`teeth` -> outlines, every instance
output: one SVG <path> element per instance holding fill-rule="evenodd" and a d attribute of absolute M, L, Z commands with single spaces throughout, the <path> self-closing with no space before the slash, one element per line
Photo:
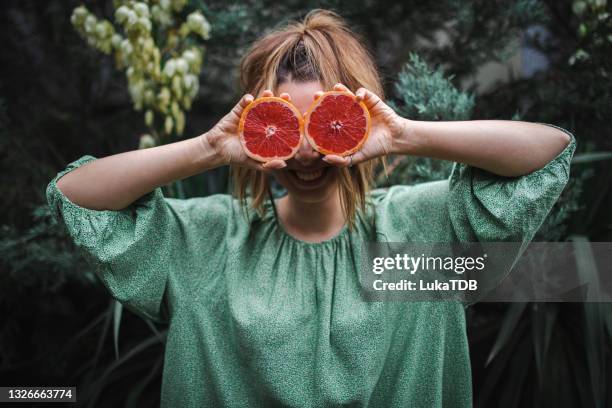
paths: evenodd
<path fill-rule="evenodd" d="M 318 178 L 322 175 L 324 169 L 320 169 L 315 171 L 309 172 L 304 172 L 296 171 L 295 173 L 299 179 L 306 181 L 311 181 Z"/>

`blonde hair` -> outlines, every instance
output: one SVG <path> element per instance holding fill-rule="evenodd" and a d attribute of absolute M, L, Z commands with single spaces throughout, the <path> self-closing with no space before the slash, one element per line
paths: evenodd
<path fill-rule="evenodd" d="M 361 87 L 365 87 L 384 99 L 382 85 L 374 61 L 358 36 L 350 30 L 344 20 L 332 11 L 317 9 L 308 13 L 302 21 L 289 24 L 264 36 L 255 42 L 244 57 L 240 66 L 240 81 L 244 92 L 259 96 L 266 88 L 276 92 L 279 85 L 290 80 L 298 82 L 320 81 L 325 90 L 331 90 L 336 83 L 342 83 L 354 92 Z M 368 161 L 349 168 L 340 168 L 338 174 L 340 198 L 343 212 L 349 225 L 353 227 L 357 209 L 365 211 L 367 194 L 370 190 L 376 161 Z M 252 199 L 251 206 L 261 213 L 268 188 L 268 182 L 265 173 L 239 167 L 232 167 L 235 194 L 245 206 L 249 190 Z"/>

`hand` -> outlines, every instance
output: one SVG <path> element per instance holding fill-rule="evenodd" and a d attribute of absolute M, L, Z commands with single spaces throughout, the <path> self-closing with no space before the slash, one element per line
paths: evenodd
<path fill-rule="evenodd" d="M 239 139 L 238 131 L 240 119 L 243 111 L 255 98 L 251 95 L 246 93 L 228 114 L 221 119 L 210 131 L 200 136 L 203 140 L 204 145 L 215 151 L 220 158 L 223 164 L 230 164 L 262 171 L 276 169 L 280 169 L 286 166 L 285 160 L 274 160 L 264 163 L 259 162 L 247 156 Z M 261 95 L 265 97 L 274 96 L 271 90 L 265 90 Z M 284 93 L 278 96 L 288 101 L 291 99 L 288 94 Z"/>
<path fill-rule="evenodd" d="M 365 88 L 359 88 L 354 95 L 358 101 L 362 101 L 368 109 L 371 119 L 371 126 L 368 138 L 360 150 L 354 153 L 350 156 L 343 157 L 336 155 L 327 155 L 322 159 L 332 165 L 340 167 L 344 167 L 357 164 L 392 153 L 395 138 L 404 132 L 405 124 L 405 119 L 401 117 L 375 94 Z M 333 89 L 337 91 L 351 92 L 347 87 L 341 84 L 336 84 Z M 321 96 L 324 92 L 316 92 L 315 99 Z"/>

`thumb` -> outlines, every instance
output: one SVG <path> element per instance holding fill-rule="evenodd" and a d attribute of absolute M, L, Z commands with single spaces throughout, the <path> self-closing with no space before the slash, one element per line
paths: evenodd
<path fill-rule="evenodd" d="M 240 100 L 232 109 L 231 114 L 233 115 L 239 120 L 244 110 L 249 104 L 253 102 L 254 98 L 251 94 L 245 94 Z"/>
<path fill-rule="evenodd" d="M 355 95 L 357 100 L 363 102 L 369 110 L 373 109 L 377 104 L 383 103 L 379 96 L 363 87 L 358 89 Z"/>

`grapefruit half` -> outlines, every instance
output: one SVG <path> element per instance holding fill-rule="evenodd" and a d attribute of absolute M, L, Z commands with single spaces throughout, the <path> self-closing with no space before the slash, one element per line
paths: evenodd
<path fill-rule="evenodd" d="M 311 145 L 318 151 L 326 155 L 331 154 L 341 156 L 347 156 L 359 150 L 369 135 L 371 122 L 370 115 L 367 108 L 363 102 L 358 102 L 352 93 L 339 91 L 330 91 L 325 93 L 311 105 L 305 116 L 304 123 L 305 135 Z"/>
<path fill-rule="evenodd" d="M 292 104 L 281 98 L 275 97 L 262 97 L 255 100 L 245 108 L 240 118 L 238 131 L 241 143 L 247 155 L 257 161 L 265 162 L 277 159 L 286 160 L 292 157 L 298 150 L 302 140 L 303 128 L 303 122 L 302 115 Z"/>

